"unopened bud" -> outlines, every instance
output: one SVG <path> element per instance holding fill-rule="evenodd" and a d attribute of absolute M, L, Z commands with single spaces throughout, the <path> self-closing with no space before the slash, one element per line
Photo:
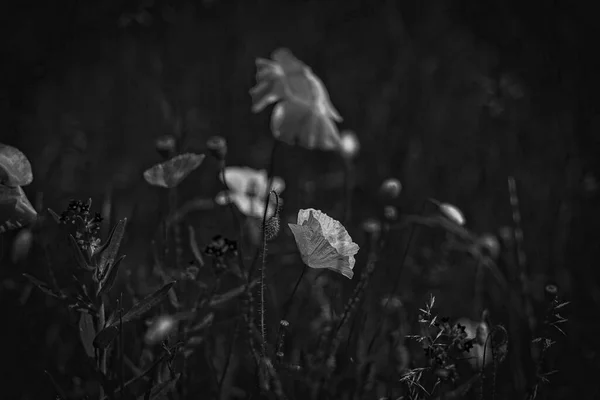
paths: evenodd
<path fill-rule="evenodd" d="M 164 158 L 169 158 L 175 152 L 176 148 L 176 138 L 172 135 L 167 134 L 160 137 L 156 139 L 155 143 L 155 147 L 158 153 Z"/>
<path fill-rule="evenodd" d="M 398 217 L 398 211 L 396 207 L 392 206 L 385 206 L 384 209 L 384 217 L 389 221 L 395 221 Z"/>
<path fill-rule="evenodd" d="M 500 252 L 500 244 L 498 240 L 494 235 L 490 234 L 485 234 L 478 238 L 477 242 L 481 249 L 485 250 L 487 254 L 493 259 L 497 258 Z"/>
<path fill-rule="evenodd" d="M 221 136 L 213 136 L 209 138 L 206 144 L 209 151 L 211 155 L 213 155 L 216 159 L 221 161 L 225 159 L 227 152 L 227 143 L 225 139 Z"/>
<path fill-rule="evenodd" d="M 401 183 L 398 179 L 392 178 L 387 178 L 382 184 L 380 188 L 381 194 L 389 199 L 394 199 L 398 197 L 402 191 L 402 187 Z"/>
<path fill-rule="evenodd" d="M 441 213 L 446 217 L 457 224 L 462 226 L 466 223 L 464 216 L 460 210 L 456 207 L 450 204 L 446 203 L 440 203 L 439 206 Z"/>
<path fill-rule="evenodd" d="M 274 215 L 267 219 L 265 226 L 265 237 L 267 241 L 274 239 L 278 234 L 280 230 L 280 201 L 278 193 L 276 191 L 272 191 L 271 194 L 275 194 L 276 202 Z"/>

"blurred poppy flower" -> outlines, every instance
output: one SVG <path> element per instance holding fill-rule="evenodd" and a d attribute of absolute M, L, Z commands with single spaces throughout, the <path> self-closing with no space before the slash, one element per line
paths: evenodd
<path fill-rule="evenodd" d="M 319 210 L 311 209 L 299 210 L 297 224 L 288 224 L 294 236 L 303 261 L 309 267 L 318 269 L 325 268 L 335 271 L 350 279 L 354 276 L 353 268 L 355 263 L 354 255 L 359 251 L 359 246 L 353 242 L 343 225 Z"/>
<path fill-rule="evenodd" d="M 205 158 L 204 154 L 185 153 L 174 157 L 162 163 L 157 164 L 145 171 L 143 175 L 145 180 L 151 185 L 160 187 L 173 188 L 177 186 L 192 172 L 199 167 Z"/>
<path fill-rule="evenodd" d="M 273 60 L 259 58 L 256 60 L 257 72 L 256 76 L 257 84 L 249 91 L 252 98 L 252 111 L 258 113 L 272 103 L 277 103 L 273 110 L 271 120 L 271 127 L 274 137 L 291 145 L 299 145 L 309 149 L 336 150 L 340 148 L 341 144 L 339 133 L 334 121 L 341 122 L 342 118 L 331 103 L 328 93 L 321 80 L 314 74 L 310 68 L 292 54 L 290 50 L 283 48 L 279 48 L 272 53 Z"/>
<path fill-rule="evenodd" d="M 17 229 L 35 221 L 37 217 L 37 213 L 31 204 L 20 186 L 11 187 L 0 184 L 0 233 L 3 233 L 9 230 Z"/>
<path fill-rule="evenodd" d="M 21 186 L 25 186 L 29 184 L 33 181 L 33 176 L 30 162 L 24 154 L 16 148 L 0 143 L 0 184 L 12 187 Z"/>
<path fill-rule="evenodd" d="M 220 205 L 225 205 L 233 202 L 244 215 L 257 218 L 263 218 L 267 193 L 267 188 L 269 179 L 265 170 L 257 170 L 247 167 L 226 167 L 224 173 L 227 186 L 229 190 L 221 192 L 215 198 L 216 203 Z M 269 191 L 273 190 L 280 194 L 285 188 L 285 183 L 281 177 L 274 176 Z M 269 206 L 267 214 L 267 218 L 272 217 L 276 211 L 276 202 L 272 195 L 269 200 Z M 220 173 L 220 179 L 223 180 L 223 175 Z M 281 205 L 281 198 L 279 202 Z"/>

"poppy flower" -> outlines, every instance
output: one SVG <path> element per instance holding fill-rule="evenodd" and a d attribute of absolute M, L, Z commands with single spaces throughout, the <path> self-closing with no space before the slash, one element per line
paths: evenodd
<path fill-rule="evenodd" d="M 0 184 L 0 233 L 3 233 L 9 230 L 17 229 L 35 221 L 37 217 L 37 213 L 31 204 L 20 186 L 11 187 Z"/>
<path fill-rule="evenodd" d="M 275 176 L 272 180 L 271 186 L 267 192 L 268 181 L 269 181 L 266 170 L 257 170 L 247 167 L 226 167 L 224 173 L 227 186 L 229 190 L 220 192 L 215 199 L 216 203 L 220 205 L 225 205 L 233 202 L 244 215 L 257 218 L 263 218 L 265 206 L 266 197 L 271 190 L 281 193 L 285 188 L 285 184 L 282 178 Z M 267 219 L 275 214 L 276 203 L 272 195 L 269 201 L 269 206 L 267 214 Z M 223 180 L 223 175 L 220 173 L 220 179 Z M 281 198 L 279 202 L 281 205 Z"/>
<path fill-rule="evenodd" d="M 288 224 L 293 234 L 303 261 L 309 267 L 318 269 L 325 268 L 335 271 L 350 279 L 354 276 L 353 268 L 355 264 L 354 256 L 359 250 L 359 246 L 353 242 L 350 236 L 342 224 L 319 210 L 311 209 L 299 210 L 297 224 Z"/>
<path fill-rule="evenodd" d="M 0 184 L 12 187 L 21 186 L 25 186 L 31 183 L 33 179 L 32 169 L 29 161 L 23 153 L 14 147 L 0 143 Z"/>
<path fill-rule="evenodd" d="M 174 157 L 162 163 L 157 164 L 145 171 L 143 175 L 145 179 L 150 185 L 167 188 L 173 188 L 177 186 L 192 172 L 199 167 L 205 158 L 204 154 L 185 153 Z"/>
<path fill-rule="evenodd" d="M 271 128 L 275 138 L 291 145 L 299 145 L 309 149 L 336 150 L 340 148 L 341 144 L 339 133 L 334 121 L 341 122 L 342 118 L 331 103 L 328 93 L 322 81 L 312 72 L 311 68 L 295 57 L 289 49 L 279 48 L 272 53 L 273 60 L 259 58 L 256 60 L 257 72 L 256 76 L 257 84 L 249 91 L 252 98 L 252 111 L 258 113 L 272 103 L 276 103 L 272 113 L 271 122 Z"/>

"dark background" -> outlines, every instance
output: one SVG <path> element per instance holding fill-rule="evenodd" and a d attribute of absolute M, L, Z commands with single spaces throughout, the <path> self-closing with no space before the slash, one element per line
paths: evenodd
<path fill-rule="evenodd" d="M 544 284 L 555 281 L 564 297 L 572 301 L 566 338 L 560 348 L 553 398 L 591 398 L 598 393 L 597 321 L 600 305 L 597 265 L 598 195 L 591 182 L 600 167 L 597 55 L 593 12 L 576 2 L 558 1 L 246 1 L 84 1 L 65 0 L 42 2 L 16 1 L 3 6 L 0 16 L 0 141 L 21 149 L 31 160 L 35 181 L 24 190 L 36 206 L 64 209 L 69 198 L 93 198 L 97 207 L 110 195 L 115 218 L 132 217 L 124 250 L 129 265 L 148 263 L 148 245 L 164 204 L 161 195 L 142 180 L 142 171 L 160 160 L 153 141 L 164 133 L 185 132 L 181 150 L 201 151 L 207 138 L 218 133 L 228 139 L 230 164 L 267 168 L 272 140 L 268 127 L 269 113 L 251 114 L 248 90 L 254 83 L 254 58 L 267 57 L 276 47 L 287 46 L 324 81 L 333 103 L 344 118 L 341 128 L 356 131 L 362 150 L 355 163 L 356 183 L 353 193 L 353 218 L 348 228 L 352 235 L 364 218 L 379 213 L 375 194 L 382 180 L 392 175 L 403 181 L 402 209 L 416 212 L 423 197 L 433 197 L 460 206 L 475 233 L 492 232 L 512 223 L 506 180 L 512 174 L 517 180 L 533 294 L 542 299 Z M 3 347 L 0 379 L 9 399 L 51 399 L 52 387 L 42 373 L 47 368 L 60 377 L 71 374 L 73 351 L 55 305 L 36 290 L 24 301 L 22 271 L 43 276 L 42 256 L 13 264 L 10 259 L 12 234 L 2 235 L 1 335 Z M 293 218 L 298 208 L 313 206 L 338 217 L 342 213 L 341 161 L 334 156 L 285 146 L 277 154 L 275 169 L 287 182 L 285 215 Z M 213 196 L 218 188 L 216 163 L 208 158 L 201 173 L 194 173 L 182 186 L 182 200 Z M 202 242 L 221 229 L 219 212 L 194 218 Z M 448 294 L 441 311 L 454 316 L 465 315 L 459 294 Z M 316 181 L 313 199 L 301 198 L 299 192 L 307 181 Z M 428 292 L 427 284 L 409 290 Z"/>

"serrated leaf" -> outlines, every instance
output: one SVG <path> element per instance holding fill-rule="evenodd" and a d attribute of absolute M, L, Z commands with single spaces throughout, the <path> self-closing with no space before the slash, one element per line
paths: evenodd
<path fill-rule="evenodd" d="M 125 254 L 117 259 L 113 265 L 109 265 L 108 269 L 103 280 L 99 283 L 97 292 L 97 296 L 99 296 L 110 291 L 115 282 L 118 275 L 119 265 L 125 257 Z"/>
<path fill-rule="evenodd" d="M 124 235 L 127 219 L 125 218 L 117 223 L 113 228 L 109 236 L 104 245 L 99 248 L 95 256 L 98 260 L 97 264 L 99 281 L 103 279 L 107 272 L 107 268 L 109 264 L 113 264 L 115 260 L 122 240 Z"/>
<path fill-rule="evenodd" d="M 135 305 L 123 315 L 120 321 L 115 321 L 110 325 L 101 330 L 94 339 L 93 343 L 95 348 L 106 348 L 115 338 L 118 333 L 118 326 L 121 321 L 124 324 L 132 321 L 140 317 L 162 301 L 167 295 L 169 291 L 175 283 L 174 281 L 167 284 L 152 294 L 143 299 Z"/>
<path fill-rule="evenodd" d="M 76 239 L 69 233 L 69 242 L 73 252 L 76 261 L 79 267 L 88 271 L 92 271 L 95 269 L 89 263 L 89 261 L 82 251 Z"/>
<path fill-rule="evenodd" d="M 86 352 L 89 357 L 94 357 L 94 352 L 93 341 L 96 334 L 92 316 L 87 313 L 81 313 L 79 323 L 80 338 L 84 348 Z"/>
<path fill-rule="evenodd" d="M 46 294 L 59 299 L 64 299 L 65 296 L 61 293 L 59 293 L 50 288 L 46 283 L 28 274 L 24 273 L 23 276 L 29 280 L 32 284 L 36 286 L 42 291 Z"/>

